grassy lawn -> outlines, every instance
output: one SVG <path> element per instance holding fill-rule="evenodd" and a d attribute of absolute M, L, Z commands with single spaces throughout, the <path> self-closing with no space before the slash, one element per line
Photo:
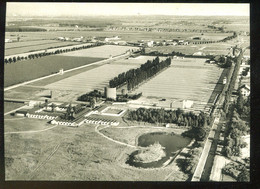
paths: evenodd
<path fill-rule="evenodd" d="M 20 107 L 24 106 L 24 104 L 22 103 L 6 102 L 4 102 L 4 113 L 8 112 Z"/>
<path fill-rule="evenodd" d="M 5 81 L 4 85 L 5 87 L 34 79 L 48 75 L 57 72 L 62 68 L 66 70 L 84 65 L 85 65 L 98 61 L 103 60 L 102 58 L 80 57 L 55 56 L 46 56 L 48 57 L 43 57 L 38 59 L 28 60 L 10 64 L 5 64 L 5 70 L 4 81 Z"/>
<path fill-rule="evenodd" d="M 211 95 L 214 90 L 216 85 L 223 70 L 222 68 L 219 68 L 215 65 L 210 65 L 204 62 L 207 59 L 191 58 L 187 58 L 183 59 L 173 59 L 171 66 L 162 72 L 146 82 L 136 89 L 135 88 L 134 92 L 138 93 L 142 92 L 143 98 L 138 99 L 138 101 L 143 101 L 147 103 L 152 103 L 150 99 L 154 99 L 159 97 L 167 99 L 164 106 L 169 107 L 171 102 L 173 102 L 173 107 L 180 105 L 180 100 L 190 100 L 194 101 L 194 108 L 197 110 L 203 110 Z M 147 100 L 143 99 L 146 97 Z M 158 103 L 154 101 L 154 103 Z"/>
<path fill-rule="evenodd" d="M 92 69 L 87 71 L 73 76 L 47 85 L 45 87 L 49 89 L 57 89 L 68 90 L 77 91 L 88 92 L 95 89 L 102 90 L 104 90 L 104 87 L 108 85 L 110 79 L 114 78 L 117 75 L 123 72 L 130 70 L 130 69 L 138 67 L 138 65 L 137 64 L 129 65 L 109 64 L 105 64 L 95 69 Z"/>
<path fill-rule="evenodd" d="M 129 181 L 133 180 L 140 181 L 163 181 L 166 175 L 168 175 L 173 171 L 175 176 L 170 179 L 173 180 L 185 181 L 188 176 L 179 177 L 184 174 L 178 170 L 173 170 L 171 165 L 164 168 L 150 169 L 143 169 L 135 168 L 125 164 L 126 159 L 131 152 L 135 149 L 120 145 L 108 140 L 97 134 L 94 130 L 95 126 L 85 125 L 78 128 L 71 128 L 59 126 L 53 129 L 48 131 L 30 134 L 13 134 L 5 136 L 5 142 L 6 180 L 62 180 L 109 181 Z M 19 126 L 34 129 L 41 127 L 46 127 L 45 121 L 38 121 L 34 122 L 26 121 L 23 125 L 18 121 L 13 121 L 6 124 L 6 127 L 18 128 Z M 129 130 L 130 135 L 135 136 L 137 132 L 133 130 Z M 124 139 L 126 135 L 122 135 L 122 133 L 117 133 Z M 125 139 L 134 142 L 134 137 L 130 139 Z M 135 132 L 132 135 L 131 131 Z"/>

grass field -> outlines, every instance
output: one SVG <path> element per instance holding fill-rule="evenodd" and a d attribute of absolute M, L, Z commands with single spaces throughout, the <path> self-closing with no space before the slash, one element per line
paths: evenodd
<path fill-rule="evenodd" d="M 63 56 L 67 56 L 80 57 L 92 57 L 109 58 L 111 54 L 111 56 L 115 56 L 117 55 L 124 54 L 127 50 L 132 49 L 138 49 L 137 47 L 123 46 L 110 45 L 106 45 L 102 46 L 86 49 L 76 51 L 72 52 L 68 52 L 61 55 Z"/>
<path fill-rule="evenodd" d="M 34 41 L 22 41 L 9 43 L 5 43 L 5 50 L 15 48 L 17 48 L 31 46 L 43 44 L 47 44 L 61 42 L 57 40 L 36 40 Z"/>
<path fill-rule="evenodd" d="M 183 59 L 172 60 L 171 67 L 167 69 L 155 77 L 145 83 L 133 92 L 142 92 L 144 97 L 151 98 L 163 98 L 172 99 L 173 101 L 184 100 L 191 100 L 198 103 L 202 103 L 204 106 L 198 107 L 203 109 L 205 105 L 210 97 L 221 74 L 223 69 L 219 68 L 215 65 L 210 65 L 205 63 L 206 59 L 190 58 Z"/>
<path fill-rule="evenodd" d="M 12 85 L 19 83 L 37 78 L 51 74 L 57 72 L 62 68 L 66 70 L 84 65 L 85 65 L 98 61 L 102 60 L 102 58 L 84 57 L 74 57 L 64 56 L 54 55 L 56 56 L 51 56 L 43 57 L 38 59 L 28 60 L 20 62 L 9 64 L 5 64 L 4 86 L 6 87 Z"/>
<path fill-rule="evenodd" d="M 21 42 L 21 43 L 24 43 L 19 47 L 20 46 L 8 48 L 5 48 L 5 56 L 19 54 L 28 52 L 32 51 L 43 50 L 50 48 L 61 47 L 69 45 L 74 45 L 81 44 L 78 42 L 65 42 L 67 41 L 62 42 L 53 40 L 43 40 L 39 41 L 35 41 L 25 42 Z M 17 41 L 14 45 L 20 45 L 20 43 L 20 41 L 18 44 Z M 8 43 L 11 44 L 13 43 Z M 25 44 L 24 46 L 22 45 Z M 7 42 L 6 44 L 8 44 Z M 8 47 L 8 45 L 6 46 Z M 39 43 L 36 43 L 37 42 Z"/>
<path fill-rule="evenodd" d="M 24 106 L 24 104 L 22 103 L 18 103 L 8 102 L 4 102 L 4 113 L 8 112 L 20 107 Z"/>
<path fill-rule="evenodd" d="M 121 73 L 129 70 L 130 69 L 138 67 L 138 65 L 120 65 L 106 64 L 104 65 L 96 68 L 79 74 L 53 83 L 45 86 L 45 88 L 51 89 L 70 90 L 86 92 L 88 92 L 94 89 L 96 89 L 103 90 L 106 85 L 108 85 L 109 80 Z"/>
<path fill-rule="evenodd" d="M 173 170 L 170 164 L 164 168 L 154 169 L 138 169 L 125 164 L 126 159 L 131 152 L 136 149 L 123 146 L 108 140 L 95 132 L 95 126 L 85 124 L 78 128 L 71 128 L 59 126 L 47 131 L 30 134 L 11 134 L 5 135 L 5 172 L 6 180 L 68 180 L 73 181 L 77 180 L 94 181 L 145 181 L 162 181 L 172 172 L 171 180 L 184 181 L 188 178 L 179 169 Z M 19 130 L 21 131 L 28 130 L 37 130 L 49 127 L 45 121 L 24 119 L 22 125 L 19 120 L 10 121 L 6 121 L 5 126 L 7 132 Z M 138 133 L 144 132 L 144 129 L 128 130 L 127 141 L 133 142 Z M 117 134 L 120 130 L 111 133 Z M 125 137 L 122 135 L 121 140 Z M 149 129 L 145 129 L 147 133 Z M 150 129 L 150 131 L 154 131 L 154 129 Z"/>
<path fill-rule="evenodd" d="M 82 72 L 78 74 L 58 81 L 53 83 L 51 83 L 45 86 L 45 88 L 50 89 L 71 90 L 78 91 L 82 91 L 86 92 L 94 89 L 98 89 L 103 90 L 106 85 L 108 85 L 109 80 L 121 73 L 129 70 L 130 69 L 136 68 L 147 61 L 147 60 L 151 60 L 155 58 L 155 56 L 138 56 L 140 57 L 133 58 L 123 59 L 112 62 L 110 64 L 106 64 L 98 67 L 94 69 L 88 70 L 86 72 Z M 167 57 L 159 57 L 161 61 Z M 102 76 L 100 75 L 102 72 Z"/>

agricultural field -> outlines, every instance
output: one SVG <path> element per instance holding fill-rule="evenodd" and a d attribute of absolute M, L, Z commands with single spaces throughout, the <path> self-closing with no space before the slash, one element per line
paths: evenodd
<path fill-rule="evenodd" d="M 130 69 L 138 67 L 138 65 L 120 65 L 106 64 L 104 65 L 99 67 L 79 74 L 53 83 L 45 86 L 45 88 L 49 89 L 64 90 L 70 90 L 77 91 L 88 92 L 95 89 L 101 90 L 105 89 L 103 88 L 108 85 L 109 80 L 121 73 L 129 70 Z"/>
<path fill-rule="evenodd" d="M 153 51 L 157 51 L 163 53 L 170 53 L 174 51 L 176 52 L 180 52 L 189 55 L 191 55 L 197 52 L 201 52 L 206 55 L 227 55 L 229 52 L 230 47 L 234 47 L 235 45 L 239 43 L 239 44 L 242 48 L 244 47 L 248 47 L 250 44 L 250 40 L 249 36 L 242 36 L 238 38 L 240 39 L 235 39 L 228 41 L 224 43 L 201 44 L 199 44 L 181 45 L 173 46 L 157 46 L 149 48 L 147 48 L 144 50 L 148 53 Z"/>
<path fill-rule="evenodd" d="M 5 43 L 5 50 L 15 48 L 25 47 L 38 45 L 47 44 L 61 42 L 57 40 L 36 40 L 34 41 L 21 41 L 17 42 Z"/>
<path fill-rule="evenodd" d="M 182 32 L 156 32 L 134 31 L 49 31 L 47 32 L 22 32 L 22 36 L 20 32 L 6 32 L 6 38 L 11 38 L 12 40 L 11 34 L 15 36 L 17 36 L 13 38 L 16 39 L 18 34 L 21 36 L 21 40 L 28 41 L 26 40 L 53 39 L 62 36 L 66 37 L 70 37 L 70 38 L 83 36 L 84 38 L 101 37 L 112 37 L 116 35 L 122 40 L 130 42 L 135 42 L 141 40 L 151 40 L 155 41 L 162 40 L 182 39 L 189 39 L 192 37 L 197 36 L 201 36 L 201 33 L 197 32 L 186 32 L 188 33 Z M 232 34 L 228 33 L 206 33 L 203 35 L 206 39 L 210 39 L 214 40 L 218 39 L 222 39 Z"/>
<path fill-rule="evenodd" d="M 159 46 L 145 49 L 147 53 L 151 52 L 152 51 L 157 51 L 163 53 L 170 53 L 174 51 L 176 52 L 180 52 L 184 54 L 191 55 L 197 52 L 201 52 L 205 54 L 206 55 L 213 54 L 217 54 L 215 55 L 221 54 L 225 55 L 229 53 L 229 49 L 232 45 L 225 43 L 215 43 L 211 44 L 193 44 L 189 45 L 171 46 Z"/>
<path fill-rule="evenodd" d="M 148 98 L 148 102 L 150 98 L 154 99 L 163 98 L 167 99 L 168 106 L 169 108 L 170 102 L 174 102 L 179 103 L 180 100 L 191 100 L 197 103 L 197 107 L 193 107 L 196 109 L 203 109 L 207 103 L 210 97 L 223 70 L 222 68 L 219 68 L 215 65 L 210 65 L 204 62 L 207 59 L 189 58 L 183 59 L 173 59 L 171 66 L 150 80 L 146 82 L 134 91 L 138 93 L 142 92 L 144 97 Z"/>
<path fill-rule="evenodd" d="M 6 43 L 5 52 L 5 56 L 14 55 L 29 52 L 33 51 L 44 50 L 50 48 L 54 48 L 66 46 L 70 45 L 74 45 L 81 44 L 78 42 L 70 42 L 72 41 L 65 42 L 67 41 L 62 42 L 53 40 L 42 40 L 40 41 L 33 41 L 27 42 L 29 41 L 24 42 L 20 42 L 10 43 Z M 7 47 L 9 46 L 9 44 L 11 45 L 11 47 Z M 17 45 L 19 46 L 14 46 Z M 21 43 L 23 44 L 20 44 Z"/>
<path fill-rule="evenodd" d="M 31 60 L 27 60 L 15 63 L 10 64 L 6 64 L 5 66 L 4 85 L 5 87 L 20 83 L 48 75 L 55 73 L 59 71 L 59 69 L 63 68 L 65 70 L 85 65 L 102 60 L 104 59 L 102 58 L 84 57 L 78 57 L 54 55 L 55 56 L 48 56 L 36 59 Z"/>
<path fill-rule="evenodd" d="M 148 60 L 151 60 L 157 57 L 153 56 L 138 56 L 140 57 L 124 59 L 117 60 L 112 62 L 84 72 L 78 74 L 49 84 L 44 86 L 46 89 L 69 90 L 86 92 L 90 91 L 94 89 L 98 89 L 103 91 L 104 87 L 108 85 L 109 80 L 121 73 L 127 71 L 131 69 L 136 68 L 143 64 Z M 160 57 L 160 60 L 166 59 L 166 57 Z M 100 73 L 102 73 L 102 76 L 100 76 Z"/>
<path fill-rule="evenodd" d="M 71 52 L 63 53 L 62 56 L 82 57 L 95 57 L 104 58 L 108 58 L 111 56 L 115 56 L 123 54 L 128 50 L 131 49 L 140 49 L 136 47 L 125 46 L 109 45 L 105 45 L 103 46 L 95 47 Z"/>

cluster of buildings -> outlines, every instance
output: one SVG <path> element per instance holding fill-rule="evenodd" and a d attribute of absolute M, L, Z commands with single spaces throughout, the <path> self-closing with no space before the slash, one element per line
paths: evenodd
<path fill-rule="evenodd" d="M 68 37 L 58 37 L 57 39 L 61 41 L 70 41 L 79 42 L 83 42 L 83 38 L 84 39 L 82 35 L 81 37 L 77 38 L 72 38 L 72 39 Z"/>
<path fill-rule="evenodd" d="M 42 103 L 38 103 L 29 103 L 28 107 L 16 111 L 15 114 L 17 116 L 21 116 L 29 118 L 40 119 L 50 120 L 50 123 L 56 125 L 60 125 L 74 127 L 78 127 L 84 123 L 88 123 L 106 125 L 110 125 L 115 126 L 119 125 L 119 121 L 109 118 L 105 118 L 101 116 L 97 118 L 90 115 L 102 115 L 109 107 L 103 105 L 93 109 L 89 108 L 82 104 L 75 104 L 65 103 L 61 104 L 55 103 L 50 103 L 46 102 Z M 103 114 L 108 116 L 110 114 Z M 122 112 L 119 113 L 122 115 Z"/>

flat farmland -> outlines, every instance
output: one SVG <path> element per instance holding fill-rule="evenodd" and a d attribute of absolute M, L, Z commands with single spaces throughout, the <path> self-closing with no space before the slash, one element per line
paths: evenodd
<path fill-rule="evenodd" d="M 222 54 L 226 55 L 229 51 L 228 48 L 229 48 L 234 44 L 226 43 L 214 43 L 212 44 L 192 44 L 185 46 L 187 45 L 171 46 L 159 46 L 150 48 L 146 48 L 146 52 L 156 51 L 164 53 L 170 53 L 174 51 L 176 52 L 180 52 L 189 55 L 191 55 L 197 52 L 201 52 L 206 54 Z"/>
<path fill-rule="evenodd" d="M 24 42 L 20 47 L 19 46 L 15 47 L 5 48 L 5 56 L 19 54 L 28 52 L 32 51 L 43 50 L 50 48 L 63 47 L 63 46 L 74 45 L 81 44 L 78 42 L 70 42 L 72 41 L 65 42 L 67 41 L 62 42 L 53 40 L 42 40 L 41 43 L 37 43 L 39 44 L 35 43 L 40 41 L 38 41 Z M 16 45 L 20 45 L 20 41 L 19 43 L 15 42 Z M 24 44 L 26 45 L 22 46 Z M 46 42 L 47 41 L 49 42 Z"/>
<path fill-rule="evenodd" d="M 206 59 L 190 58 L 186 58 L 184 59 L 172 60 L 172 65 L 164 71 L 155 77 L 145 83 L 133 92 L 142 92 L 145 97 L 152 98 L 150 97 L 159 98 L 163 98 L 181 100 L 191 100 L 199 104 L 200 103 L 206 105 L 208 101 L 223 70 L 215 65 L 210 65 L 205 63 Z"/>
<path fill-rule="evenodd" d="M 82 57 L 63 56 L 57 55 L 53 55 L 55 56 L 48 56 L 36 59 L 23 61 L 10 64 L 5 64 L 4 85 L 5 87 L 20 83 L 41 77 L 57 72 L 62 68 L 65 70 L 85 65 L 102 60 L 104 58 Z"/>
<path fill-rule="evenodd" d="M 60 56 L 64 56 L 81 57 L 95 57 L 104 58 L 108 58 L 111 56 L 109 55 L 114 56 L 122 54 L 124 54 L 127 50 L 132 49 L 140 49 L 136 47 L 125 46 L 107 45 L 102 46 L 96 47 L 80 50 L 77 51 L 64 53 Z"/>
<path fill-rule="evenodd" d="M 36 40 L 34 41 L 21 41 L 17 42 L 5 43 L 5 49 L 17 48 L 22 47 L 32 46 L 36 45 L 45 44 L 52 43 L 61 42 L 57 40 Z"/>
<path fill-rule="evenodd" d="M 138 67 L 139 66 L 135 64 L 131 65 L 120 65 L 106 64 L 104 65 L 96 68 L 79 74 L 53 83 L 45 86 L 45 88 L 52 89 L 69 90 L 87 92 L 92 90 L 95 89 L 103 90 L 106 85 L 108 85 L 109 80 L 121 73 L 129 70 L 130 69 Z"/>
<path fill-rule="evenodd" d="M 201 36 L 201 32 L 156 32 L 136 31 L 50 31 L 46 32 L 23 32 L 23 36 L 18 32 L 6 32 L 6 38 L 16 39 L 18 34 L 20 35 L 21 39 L 25 41 L 32 40 L 47 39 L 51 39 L 56 38 L 62 36 L 73 38 L 74 37 L 78 37 L 82 36 L 87 38 L 98 37 L 111 37 L 117 35 L 123 40 L 127 41 L 132 42 L 140 40 L 153 40 L 153 41 L 165 39 L 166 40 L 177 38 L 187 39 L 194 36 Z M 205 38 L 214 40 L 215 39 L 222 39 L 230 35 L 230 33 L 204 33 L 205 37 Z M 9 36 L 11 35 L 11 34 L 17 36 L 15 37 Z"/>

